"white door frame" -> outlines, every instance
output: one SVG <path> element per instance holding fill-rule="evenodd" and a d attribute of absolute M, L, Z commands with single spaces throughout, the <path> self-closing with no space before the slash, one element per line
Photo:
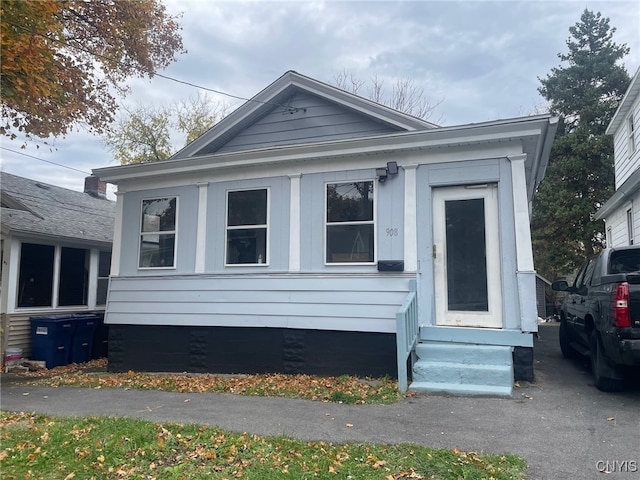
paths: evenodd
<path fill-rule="evenodd" d="M 498 213 L 498 191 L 497 184 L 460 186 L 450 187 L 440 187 L 432 189 L 433 227 L 434 285 L 435 301 L 436 325 L 447 326 L 496 328 L 503 328 L 501 289 L 501 266 Z M 447 282 L 445 202 L 456 200 L 469 200 L 480 199 L 484 200 L 488 311 L 467 311 L 449 310 Z"/>

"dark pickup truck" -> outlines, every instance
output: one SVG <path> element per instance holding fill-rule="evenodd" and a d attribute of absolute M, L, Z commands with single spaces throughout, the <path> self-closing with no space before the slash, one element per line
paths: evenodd
<path fill-rule="evenodd" d="M 623 387 L 625 374 L 630 367 L 640 367 L 640 245 L 605 249 L 583 264 L 572 286 L 563 280 L 553 282 L 552 289 L 559 291 L 564 291 L 568 293 L 562 305 L 559 338 L 562 353 L 565 358 L 570 358 L 580 354 L 590 356 L 593 375 L 596 387 L 604 391 L 616 391 Z"/>

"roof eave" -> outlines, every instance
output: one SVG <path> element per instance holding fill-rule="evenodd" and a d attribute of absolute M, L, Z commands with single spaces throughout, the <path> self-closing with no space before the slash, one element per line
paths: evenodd
<path fill-rule="evenodd" d="M 596 213 L 594 217 L 595 220 L 602 220 L 604 219 L 617 208 L 629 200 L 629 199 L 634 193 L 640 189 L 640 169 L 637 169 L 614 193 L 602 206 Z"/>
<path fill-rule="evenodd" d="M 613 135 L 618 129 L 630 110 L 633 103 L 640 93 L 640 67 L 639 67 L 633 77 L 630 84 L 627 89 L 622 100 L 612 118 L 605 132 L 607 135 Z"/>
<path fill-rule="evenodd" d="M 197 171 L 222 169 L 272 163 L 297 161 L 312 158 L 323 158 L 353 154 L 363 154 L 389 151 L 483 143 L 535 136 L 539 137 L 537 151 L 533 157 L 526 160 L 533 163 L 530 170 L 535 179 L 544 174 L 549 151 L 558 121 L 548 115 L 535 116 L 427 130 L 383 135 L 268 148 L 220 154 L 212 154 L 150 163 L 94 169 L 93 173 L 105 181 L 116 184 L 129 179 Z"/>

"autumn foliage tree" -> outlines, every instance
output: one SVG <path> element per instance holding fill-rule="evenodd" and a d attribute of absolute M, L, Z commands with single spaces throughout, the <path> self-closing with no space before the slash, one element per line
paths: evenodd
<path fill-rule="evenodd" d="M 180 99 L 169 105 L 159 106 L 141 105 L 134 107 L 123 107 L 120 115 L 102 136 L 102 140 L 114 155 L 114 159 L 124 165 L 166 160 L 182 146 L 191 142 L 204 133 L 225 116 L 229 105 L 223 102 L 216 102 L 207 95 L 198 94 L 185 99 Z M 172 140 L 179 134 L 184 135 L 183 142 Z"/>
<path fill-rule="evenodd" d="M 125 80 L 132 77 L 152 76 L 175 60 L 175 55 L 184 51 L 176 17 L 170 16 L 159 0 L 1 0 L 0 5 L 2 120 L 0 131 L 12 139 L 22 134 L 26 138 L 64 135 L 75 126 L 83 126 L 93 133 L 101 133 L 113 119 L 118 105 L 114 96 L 126 94 Z"/>

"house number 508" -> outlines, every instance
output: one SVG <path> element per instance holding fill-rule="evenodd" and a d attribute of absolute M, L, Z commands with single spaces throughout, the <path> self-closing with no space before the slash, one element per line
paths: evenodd
<path fill-rule="evenodd" d="M 396 228 L 387 228 L 386 231 L 387 236 L 393 237 L 394 236 L 398 236 L 398 229 Z"/>

